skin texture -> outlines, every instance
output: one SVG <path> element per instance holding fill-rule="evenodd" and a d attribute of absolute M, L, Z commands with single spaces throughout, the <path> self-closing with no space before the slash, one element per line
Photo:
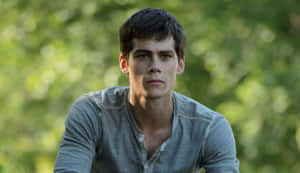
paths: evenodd
<path fill-rule="evenodd" d="M 168 37 L 164 40 L 158 41 L 154 39 L 134 39 L 134 47 L 132 51 L 130 51 L 128 59 L 120 55 L 120 65 L 121 71 L 129 76 L 130 88 L 129 100 L 134 117 L 138 125 L 144 133 L 145 139 L 144 144 L 149 156 L 153 154 L 156 148 L 167 139 L 171 136 L 173 106 L 171 96 L 174 85 L 176 80 L 176 76 L 184 71 L 184 57 L 178 59 L 174 46 L 174 41 L 172 37 Z"/>

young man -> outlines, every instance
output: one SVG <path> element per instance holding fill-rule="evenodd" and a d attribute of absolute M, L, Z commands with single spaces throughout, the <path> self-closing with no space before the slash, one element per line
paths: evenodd
<path fill-rule="evenodd" d="M 176 80 L 176 76 L 184 71 L 184 61 L 185 35 L 181 26 L 174 17 L 163 10 L 147 8 L 140 11 L 135 14 L 124 23 L 120 29 L 120 40 L 121 54 L 119 59 L 121 71 L 129 76 L 130 86 L 109 88 L 95 93 L 91 93 L 80 98 L 73 104 L 65 124 L 66 128 L 57 158 L 54 172 L 99 173 L 139 173 L 143 172 L 156 173 L 187 173 L 192 172 L 201 167 L 205 168 L 207 173 L 239 173 L 234 139 L 230 125 L 223 116 L 211 110 L 191 99 L 172 91 Z"/>

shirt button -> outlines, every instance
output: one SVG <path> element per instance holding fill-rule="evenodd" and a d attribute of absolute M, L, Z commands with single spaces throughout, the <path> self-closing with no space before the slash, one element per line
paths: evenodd
<path fill-rule="evenodd" d="M 145 169 L 149 168 L 149 164 L 147 162 L 144 166 Z"/>
<path fill-rule="evenodd" d="M 138 139 L 139 142 L 142 143 L 144 142 L 144 137 L 143 136 L 139 136 Z"/>

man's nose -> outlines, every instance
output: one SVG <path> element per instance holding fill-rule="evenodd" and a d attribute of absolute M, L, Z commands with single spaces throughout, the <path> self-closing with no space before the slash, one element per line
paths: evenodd
<path fill-rule="evenodd" d="M 156 55 L 152 57 L 151 59 L 150 70 L 148 70 L 152 73 L 161 72 L 161 62 L 158 56 L 157 57 Z"/>

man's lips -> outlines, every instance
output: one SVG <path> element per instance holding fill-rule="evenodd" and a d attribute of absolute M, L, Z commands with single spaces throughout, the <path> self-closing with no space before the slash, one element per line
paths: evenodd
<path fill-rule="evenodd" d="M 154 85 L 159 85 L 163 83 L 165 83 L 161 80 L 154 79 L 152 80 L 148 80 L 147 83 Z"/>

